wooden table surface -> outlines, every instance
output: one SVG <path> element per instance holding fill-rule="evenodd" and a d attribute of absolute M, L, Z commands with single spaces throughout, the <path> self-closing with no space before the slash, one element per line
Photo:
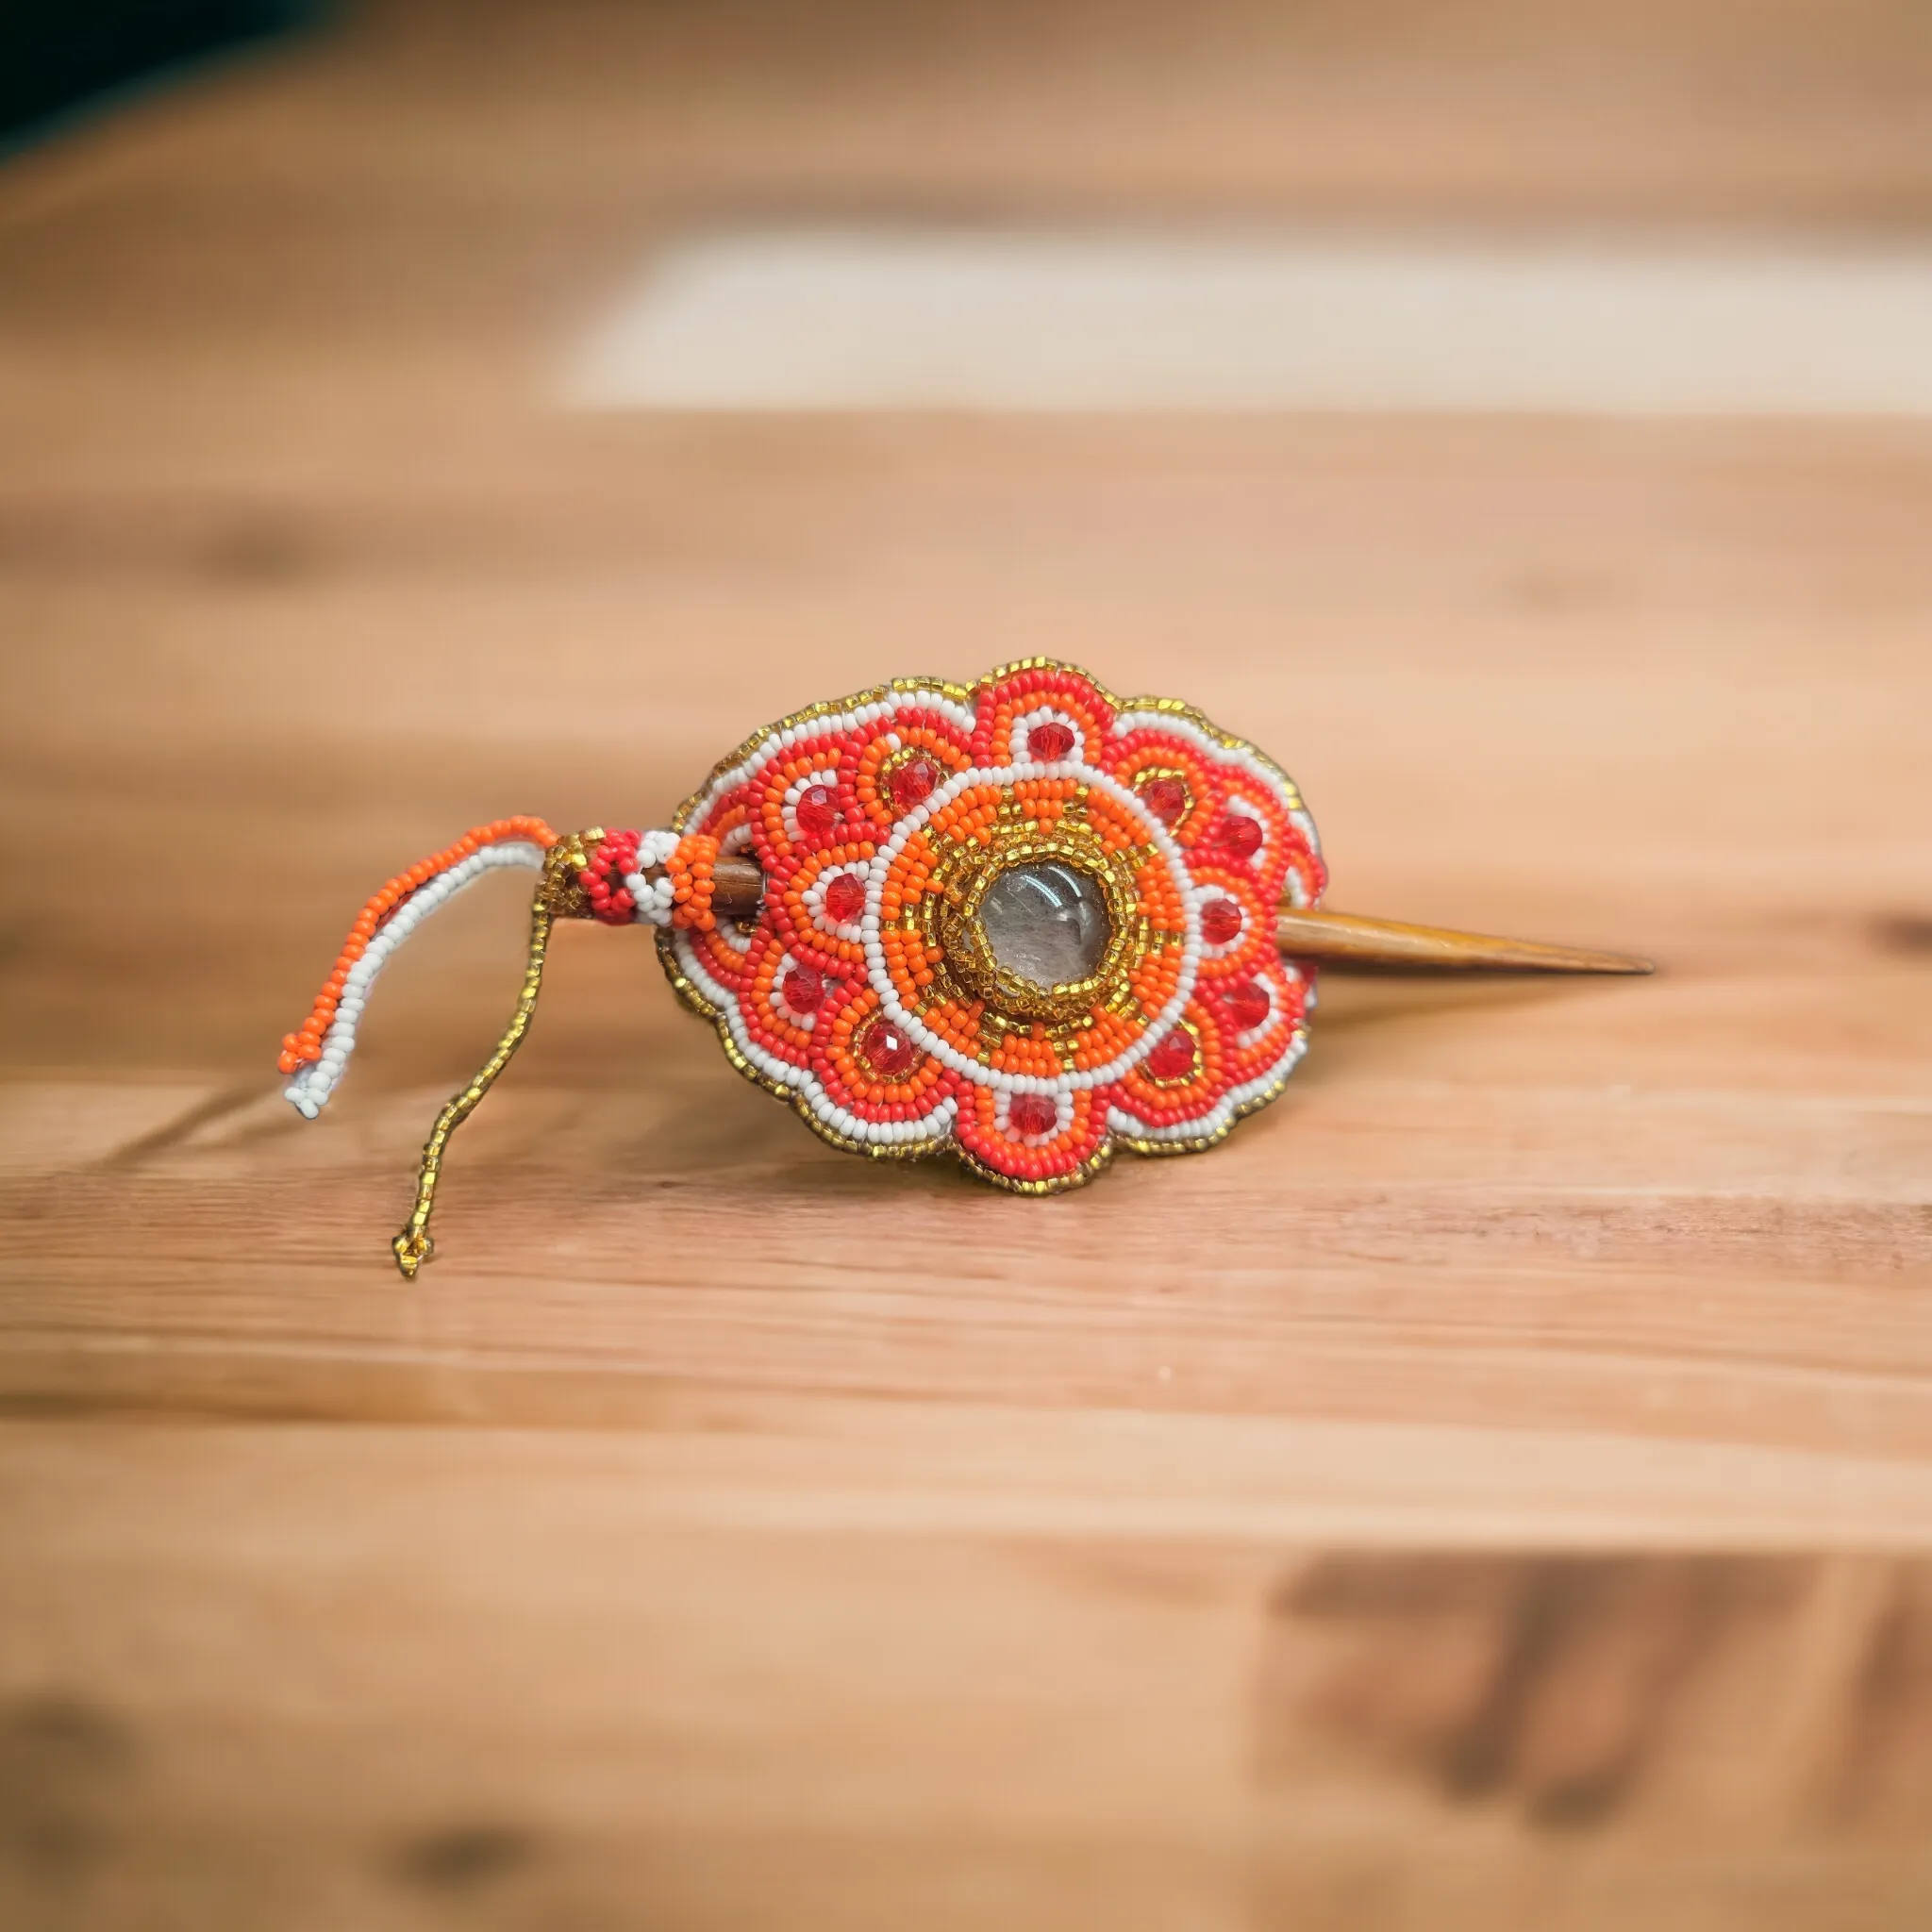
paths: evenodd
<path fill-rule="evenodd" d="M 1557 24 L 1494 1 L 1463 11 L 1222 9 L 1188 31 L 1153 9 L 395 9 L 201 77 L 17 158 L 0 176 L 0 1922 L 45 1927 L 1259 1928 L 1895 1928 L 1932 1924 L 1932 437 L 1906 424 L 593 418 L 552 403 L 564 355 L 661 231 L 738 214 L 1295 211 L 1908 225 L 1932 216 L 1932 36 L 1907 8 L 1592 8 Z M 436 1264 L 405 1290 L 387 1258 L 428 1119 L 502 1024 L 522 957 L 521 888 L 472 893 L 386 978 L 345 1091 L 313 1126 L 280 1102 L 271 1062 L 364 894 L 398 866 L 492 815 L 649 824 L 762 721 L 901 671 L 961 675 L 1035 650 L 1082 660 L 1116 689 L 1174 691 L 1277 753 L 1309 796 L 1344 908 L 1655 953 L 1647 983 L 1330 981 L 1291 1094 L 1208 1159 L 1123 1163 L 1090 1191 L 1042 1203 L 844 1159 L 728 1071 L 635 933 L 565 928 L 532 1042 L 451 1156 Z"/>

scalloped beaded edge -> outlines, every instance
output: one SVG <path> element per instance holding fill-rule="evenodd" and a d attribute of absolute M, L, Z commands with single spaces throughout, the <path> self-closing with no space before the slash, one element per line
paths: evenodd
<path fill-rule="evenodd" d="M 1277 1099 L 1307 1047 L 1306 1014 L 1315 1004 L 1313 974 L 1287 967 L 1303 991 L 1304 1006 L 1281 1052 L 1259 1078 L 1224 1091 L 1198 1123 L 1183 1122 L 1162 1132 L 1121 1108 L 1109 1108 L 1096 1148 L 1074 1169 L 1042 1177 L 1004 1172 L 960 1142 L 953 1132 L 958 1101 L 950 1098 L 919 1122 L 917 1133 L 882 1135 L 869 1123 L 852 1122 L 833 1101 L 799 1077 L 779 1077 L 751 1056 L 737 1001 L 724 985 L 708 991 L 687 970 L 675 931 L 660 924 L 657 938 L 660 962 L 680 1003 L 713 1024 L 726 1058 L 745 1079 L 790 1105 L 828 1144 L 875 1159 L 916 1159 L 949 1154 L 981 1179 L 1012 1192 L 1043 1196 L 1083 1184 L 1106 1169 L 1120 1147 L 1151 1157 L 1201 1152 L 1224 1141 L 1238 1123 Z M 1064 674 L 1087 683 L 1114 714 L 1112 735 L 1141 728 L 1167 732 L 1253 774 L 1299 825 L 1319 866 L 1319 846 L 1298 789 L 1283 770 L 1249 741 L 1223 730 L 1183 700 L 1146 696 L 1122 701 L 1077 667 L 1048 658 L 1030 658 L 1001 665 L 970 686 L 939 679 L 899 678 L 841 699 L 820 701 L 748 736 L 677 808 L 672 823 L 679 833 L 724 786 L 741 784 L 791 746 L 812 740 L 835 721 L 855 732 L 890 716 L 908 700 L 944 714 L 969 741 L 978 727 L 975 696 L 1024 672 Z M 977 1080 L 1010 1091 L 1058 1091 L 1057 1079 L 1001 1074 L 982 1067 Z M 876 974 L 876 891 L 867 908 L 867 980 Z M 1297 906 L 1315 903 L 1298 873 L 1291 873 L 1287 900 Z M 1008 768 L 1001 776 L 1045 775 L 1056 768 L 1042 763 L 1036 772 Z M 893 834 L 876 841 L 883 851 Z"/>

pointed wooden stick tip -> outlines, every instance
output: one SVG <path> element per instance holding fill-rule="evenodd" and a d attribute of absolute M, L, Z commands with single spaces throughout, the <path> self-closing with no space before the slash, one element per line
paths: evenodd
<path fill-rule="evenodd" d="M 1635 956 L 1498 937 L 1335 912 L 1283 909 L 1276 917 L 1277 944 L 1283 953 L 1333 965 L 1421 970 L 1533 972 L 1559 974 L 1647 974 L 1655 971 L 1654 962 Z"/>

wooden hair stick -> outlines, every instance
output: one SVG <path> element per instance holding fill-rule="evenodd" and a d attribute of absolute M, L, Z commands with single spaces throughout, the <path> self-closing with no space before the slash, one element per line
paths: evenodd
<path fill-rule="evenodd" d="M 423 1154 L 415 1208 L 391 1249 L 406 1276 L 430 1254 L 428 1220 L 449 1137 L 507 1066 L 532 1022 L 553 923 L 564 917 L 649 929 L 678 1000 L 712 1024 L 733 1068 L 788 1104 L 828 1144 L 876 1160 L 947 1155 L 977 1177 L 1017 1194 L 1051 1194 L 1096 1176 L 1120 1151 L 1158 1156 L 1205 1152 L 1279 1093 L 1307 1047 L 1313 969 L 1639 974 L 1653 969 L 1633 957 L 1316 910 L 1328 880 L 1312 821 L 1291 779 L 1261 751 L 1175 699 L 1116 697 L 1074 666 L 1038 658 L 997 668 L 969 685 L 908 677 L 778 720 L 723 759 L 667 827 L 558 833 L 533 817 L 494 820 L 391 878 L 365 905 L 303 1024 L 282 1041 L 286 1098 L 308 1118 L 319 1114 L 347 1065 L 375 974 L 426 916 L 487 872 L 506 865 L 539 874 L 522 994 L 493 1054 L 440 1114 Z"/>
<path fill-rule="evenodd" d="M 1655 971 L 1651 961 L 1631 956 L 1509 939 L 1324 910 L 1282 909 L 1276 913 L 1277 948 L 1287 957 L 1319 961 L 1331 968 L 1391 969 L 1634 974 Z M 752 859 L 721 858 L 714 865 L 712 908 L 719 917 L 754 921 L 762 907 L 764 879 L 761 868 Z M 660 868 L 649 868 L 644 875 L 654 881 L 663 875 Z"/>

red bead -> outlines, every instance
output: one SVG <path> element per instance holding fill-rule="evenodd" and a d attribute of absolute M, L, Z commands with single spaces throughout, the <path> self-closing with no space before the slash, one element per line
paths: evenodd
<path fill-rule="evenodd" d="M 814 1012 L 824 999 L 824 987 L 823 977 L 815 968 L 805 962 L 794 962 L 782 982 L 780 991 L 783 1003 L 792 1013 L 802 1017 Z"/>
<path fill-rule="evenodd" d="M 1250 980 L 1231 988 L 1225 996 L 1227 1012 L 1238 1029 L 1246 1031 L 1263 1024 L 1272 1010 L 1272 1003 L 1266 989 Z"/>
<path fill-rule="evenodd" d="M 802 832 L 812 839 L 822 839 L 831 832 L 838 821 L 837 800 L 833 790 L 822 783 L 807 787 L 800 794 L 794 808 L 796 821 Z"/>
<path fill-rule="evenodd" d="M 1198 1050 L 1193 1037 L 1185 1027 L 1177 1026 L 1152 1049 L 1145 1061 L 1146 1069 L 1152 1077 L 1162 1080 L 1181 1079 L 1192 1074 L 1198 1058 Z"/>
<path fill-rule="evenodd" d="M 1222 945 L 1233 941 L 1241 931 L 1244 921 L 1243 909 L 1235 902 L 1225 897 L 1208 902 L 1201 911 L 1201 930 L 1204 938 L 1209 944 Z"/>
<path fill-rule="evenodd" d="M 836 924 L 850 924 L 858 920 L 864 909 L 866 894 L 864 884 L 858 875 L 849 872 L 840 872 L 827 882 L 822 901 L 825 915 Z"/>
<path fill-rule="evenodd" d="M 1178 779 L 1171 777 L 1155 777 L 1140 788 L 1140 796 L 1153 815 L 1166 824 L 1171 825 L 1178 822 L 1185 814 L 1191 802 L 1187 787 Z"/>
<path fill-rule="evenodd" d="M 891 1080 L 902 1078 L 914 1070 L 920 1058 L 919 1050 L 901 1025 L 881 1014 L 864 1025 L 855 1044 L 859 1057 L 882 1078 Z"/>
<path fill-rule="evenodd" d="M 1234 857 L 1245 858 L 1258 851 L 1263 842 L 1264 834 L 1261 826 L 1253 817 L 1235 815 L 1226 820 L 1223 829 L 1221 842 Z"/>
<path fill-rule="evenodd" d="M 920 757 L 909 759 L 896 767 L 890 774 L 889 787 L 893 802 L 899 813 L 909 812 L 930 796 L 940 782 L 940 770 L 931 758 Z"/>
<path fill-rule="evenodd" d="M 1028 758 L 1035 761 L 1053 762 L 1066 758 L 1074 750 L 1076 741 L 1073 728 L 1057 721 L 1049 720 L 1033 726 L 1028 732 L 1026 745 Z"/>
<path fill-rule="evenodd" d="M 1013 1096 L 1008 1105 L 1008 1123 L 1012 1132 L 1024 1136 L 1042 1136 L 1052 1132 L 1058 1121 L 1058 1108 L 1052 1096 L 1034 1092 L 1024 1092 Z"/>

